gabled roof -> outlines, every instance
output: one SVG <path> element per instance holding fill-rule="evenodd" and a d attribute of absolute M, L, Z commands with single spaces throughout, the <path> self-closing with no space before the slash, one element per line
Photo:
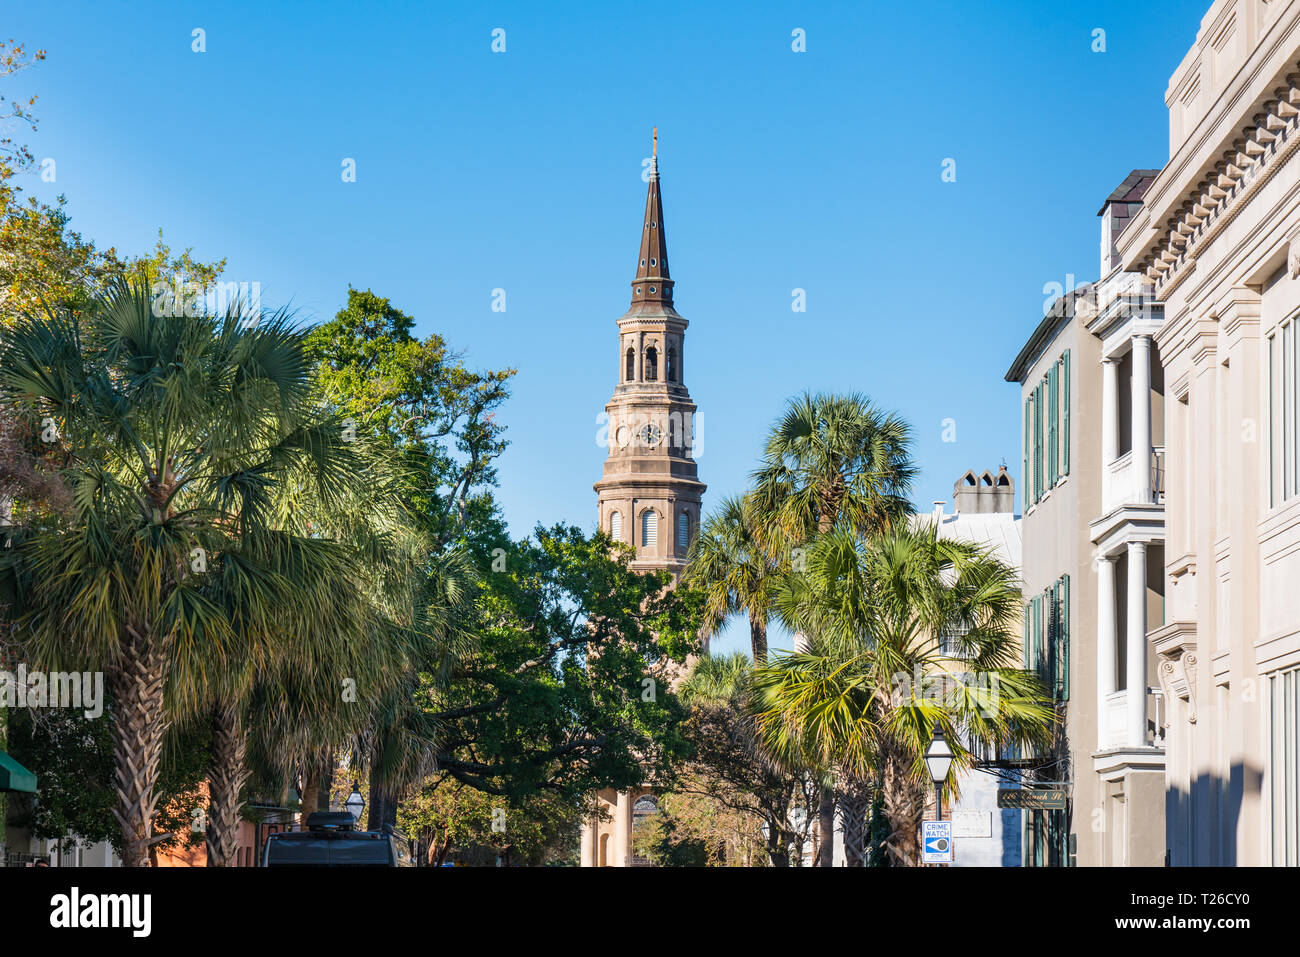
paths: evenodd
<path fill-rule="evenodd" d="M 1085 283 L 1058 298 L 1047 312 L 1029 339 L 1021 349 L 1004 377 L 1007 382 L 1020 382 L 1047 343 L 1051 342 L 1060 330 L 1074 318 L 1078 301 L 1094 294 L 1094 283 Z"/>

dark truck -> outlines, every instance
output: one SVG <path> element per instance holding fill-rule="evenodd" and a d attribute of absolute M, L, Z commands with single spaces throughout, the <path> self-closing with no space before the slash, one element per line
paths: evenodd
<path fill-rule="evenodd" d="M 355 831 L 355 823 L 350 811 L 337 812 L 317 812 L 308 816 L 306 830 L 271 834 L 266 840 L 262 860 L 263 867 L 400 867 L 414 864 L 408 840 L 387 826 L 382 832 Z"/>

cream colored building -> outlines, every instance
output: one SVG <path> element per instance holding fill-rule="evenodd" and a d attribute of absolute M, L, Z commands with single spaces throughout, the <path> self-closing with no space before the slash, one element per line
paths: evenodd
<path fill-rule="evenodd" d="M 1140 209 L 1156 170 L 1133 170 L 1102 204 L 1100 278 L 1055 300 L 1005 376 L 1021 385 L 1023 415 L 1022 532 L 1025 663 L 1043 676 L 1055 698 L 1062 729 L 1054 748 L 1037 758 L 1022 787 L 1046 792 L 1058 806 L 1025 811 L 1024 862 L 1027 866 L 1152 866 L 1164 863 L 1165 765 L 1163 695 L 1156 682 L 1157 661 L 1145 635 L 1163 620 L 1163 385 L 1152 339 L 1161 326 L 1161 310 L 1150 302 L 1146 280 L 1123 271 L 1113 240 Z"/>
<path fill-rule="evenodd" d="M 1148 640 L 1158 656 L 1159 681 L 1168 696 L 1166 821 L 1169 864 L 1300 864 L 1300 722 L 1297 692 L 1300 685 L 1300 403 L 1296 402 L 1300 328 L 1300 84 L 1300 0 L 1216 0 L 1203 19 L 1195 43 L 1171 78 L 1165 97 L 1169 112 L 1170 160 L 1145 193 L 1145 204 L 1117 240 L 1122 266 L 1149 279 L 1165 318 L 1150 337 L 1161 363 L 1166 394 L 1166 623 L 1149 623 Z"/>

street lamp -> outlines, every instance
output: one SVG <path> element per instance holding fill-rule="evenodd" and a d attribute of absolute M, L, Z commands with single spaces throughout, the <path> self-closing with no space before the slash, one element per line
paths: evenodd
<path fill-rule="evenodd" d="M 948 775 L 953 757 L 953 753 L 947 741 L 940 724 L 936 723 L 933 737 L 927 748 L 925 755 L 925 762 L 935 786 L 937 819 L 942 821 L 942 787 Z"/>
<path fill-rule="evenodd" d="M 359 824 L 360 819 L 366 803 L 354 780 L 352 792 L 347 799 L 344 806 L 352 815 L 355 823 Z"/>

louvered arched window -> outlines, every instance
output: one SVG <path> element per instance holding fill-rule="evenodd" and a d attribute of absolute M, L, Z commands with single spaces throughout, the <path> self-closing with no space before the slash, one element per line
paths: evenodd
<path fill-rule="evenodd" d="M 657 542 L 657 528 L 658 514 L 652 509 L 647 509 L 642 512 L 641 519 L 641 547 L 654 547 Z"/>
<path fill-rule="evenodd" d="M 630 381 L 634 378 L 635 366 L 635 354 L 633 349 L 629 348 L 626 352 L 625 381 Z"/>
<path fill-rule="evenodd" d="M 673 346 L 669 346 L 666 355 L 666 381 L 670 382 L 674 382 L 678 381 L 678 373 L 676 367 L 676 351 Z"/>
<path fill-rule="evenodd" d="M 645 381 L 657 381 L 657 364 L 658 354 L 657 349 L 653 346 L 646 348 L 645 361 Z"/>
<path fill-rule="evenodd" d="M 612 539 L 616 541 L 622 541 L 621 512 L 615 511 L 610 514 L 610 521 L 609 532 Z"/>
<path fill-rule="evenodd" d="M 689 515 L 684 512 L 678 515 L 677 530 L 677 544 L 679 549 L 685 549 L 689 546 L 690 520 Z"/>

